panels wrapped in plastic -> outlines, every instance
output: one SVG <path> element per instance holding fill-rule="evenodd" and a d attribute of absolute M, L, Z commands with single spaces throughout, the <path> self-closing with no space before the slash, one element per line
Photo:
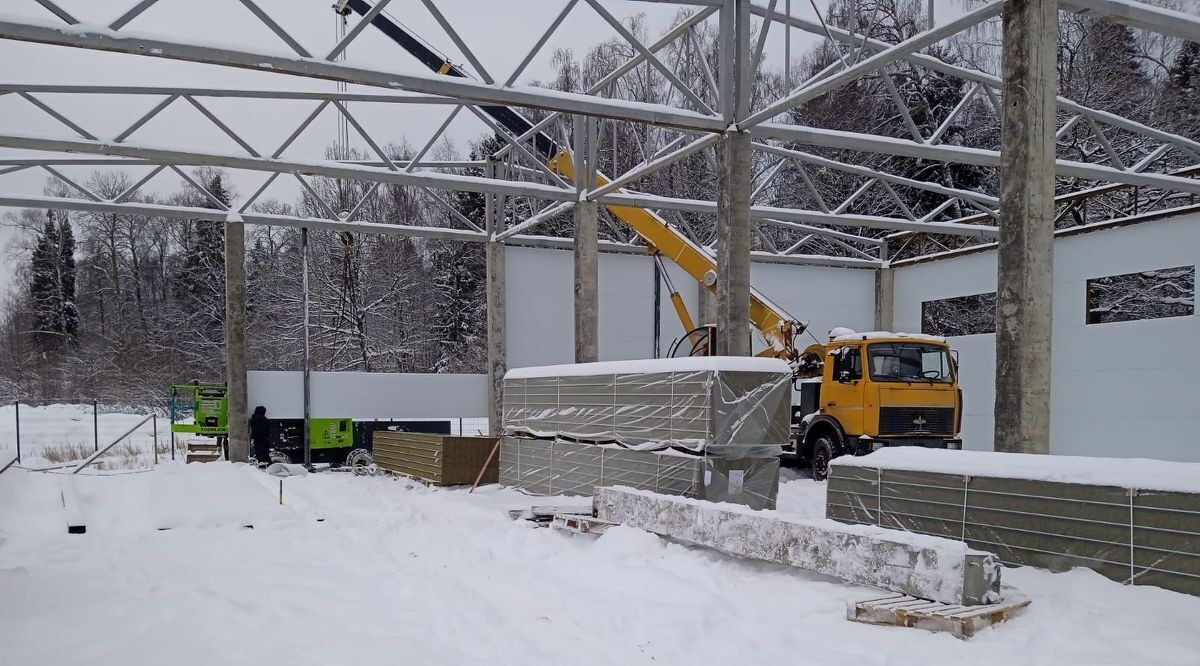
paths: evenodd
<path fill-rule="evenodd" d="M 1153 585 L 1200 596 L 1200 465 L 1157 461 L 955 451 L 886 449 L 861 458 L 838 459 L 831 465 L 827 491 L 826 517 L 844 522 L 868 524 L 963 540 L 970 546 L 994 552 L 1004 563 L 1034 566 L 1059 571 L 1082 565 L 1120 582 Z"/>
<path fill-rule="evenodd" d="M 610 362 L 513 369 L 505 376 L 503 417 L 505 434 L 617 444 L 636 450 L 678 449 L 723 458 L 762 458 L 778 456 L 788 442 L 792 375 L 789 366 L 779 359 L 732 357 L 701 357 Z"/>
<path fill-rule="evenodd" d="M 639 451 L 611 445 L 593 445 L 558 440 L 506 437 L 501 442 L 499 475 L 501 484 L 518 488 L 535 495 L 594 495 L 602 486 L 621 486 L 654 491 L 659 493 L 741 504 L 757 509 L 775 509 L 780 463 L 777 458 L 745 458 L 731 459 L 684 454 L 672 451 Z"/>

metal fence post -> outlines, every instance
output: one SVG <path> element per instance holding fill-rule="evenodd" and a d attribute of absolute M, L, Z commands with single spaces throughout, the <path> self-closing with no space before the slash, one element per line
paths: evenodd
<path fill-rule="evenodd" d="M 98 444 L 99 440 L 98 435 L 98 401 L 94 399 L 93 402 L 93 419 L 94 441 L 94 450 L 97 451 L 99 450 Z"/>
<path fill-rule="evenodd" d="M 19 400 L 14 400 L 14 407 L 15 422 L 16 434 L 16 452 L 17 462 L 21 463 L 21 450 L 20 429 L 19 406 Z"/>
<path fill-rule="evenodd" d="M 153 436 L 152 447 L 154 464 L 158 465 L 158 458 L 157 445 L 158 441 L 157 420 L 157 413 L 155 412 L 153 416 L 152 424 Z"/>

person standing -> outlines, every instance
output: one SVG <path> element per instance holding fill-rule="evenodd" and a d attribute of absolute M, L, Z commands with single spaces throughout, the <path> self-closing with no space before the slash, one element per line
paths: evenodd
<path fill-rule="evenodd" d="M 250 419 L 250 432 L 255 458 L 260 465 L 270 464 L 270 423 L 267 418 L 265 406 L 259 405 L 255 409 Z"/>

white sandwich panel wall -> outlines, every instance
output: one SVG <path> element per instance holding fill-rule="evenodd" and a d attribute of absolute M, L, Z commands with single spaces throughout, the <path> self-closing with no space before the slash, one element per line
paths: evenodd
<path fill-rule="evenodd" d="M 1200 462 L 1200 448 L 1194 435 L 1200 428 L 1200 317 L 1191 316 L 1086 325 L 1086 284 L 1089 279 L 1135 272 L 1200 264 L 1200 214 L 1191 214 L 1055 240 L 1052 348 L 1051 453 L 1121 457 L 1146 457 Z M 923 301 L 995 291 L 996 252 L 987 252 L 897 268 L 895 298 L 896 328 L 919 332 Z M 965 402 L 963 434 L 966 449 L 992 450 L 993 442 L 995 335 L 988 334 L 950 338 L 952 346 L 960 351 Z"/>

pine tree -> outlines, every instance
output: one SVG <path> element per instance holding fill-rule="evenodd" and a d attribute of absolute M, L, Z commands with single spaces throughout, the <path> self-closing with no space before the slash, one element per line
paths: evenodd
<path fill-rule="evenodd" d="M 178 276 L 176 291 L 184 310 L 193 321 L 194 330 L 210 341 L 220 340 L 223 335 L 224 305 L 224 224 L 218 221 L 194 220 L 189 223 L 189 229 L 186 235 L 189 246 Z M 218 201 L 227 206 L 230 200 L 221 172 L 211 172 L 202 181 L 206 188 Z M 201 205 L 207 208 L 218 208 L 215 204 L 206 198 Z"/>
<path fill-rule="evenodd" d="M 1200 43 L 1188 41 L 1183 43 L 1169 70 L 1164 93 L 1164 122 L 1173 131 L 1192 138 L 1200 138 Z"/>
<path fill-rule="evenodd" d="M 75 290 L 74 240 L 69 221 L 64 214 L 60 220 L 55 211 L 50 210 L 36 243 L 31 260 L 31 280 L 29 292 L 33 315 L 33 340 L 44 353 L 74 342 L 78 332 L 78 313 Z"/>

